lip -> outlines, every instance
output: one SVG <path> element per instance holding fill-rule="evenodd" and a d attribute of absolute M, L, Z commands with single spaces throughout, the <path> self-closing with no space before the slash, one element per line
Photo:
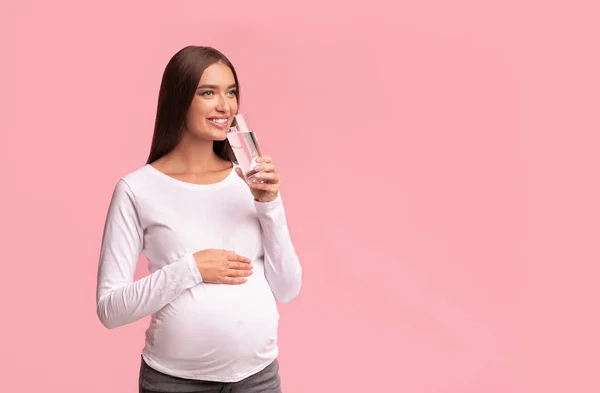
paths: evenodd
<path fill-rule="evenodd" d="M 223 119 L 228 120 L 231 118 L 229 117 L 211 117 L 207 119 L 211 124 L 212 125 L 220 129 L 224 129 L 228 128 L 228 121 L 227 121 L 222 124 L 217 123 L 211 120 L 214 119 Z"/>

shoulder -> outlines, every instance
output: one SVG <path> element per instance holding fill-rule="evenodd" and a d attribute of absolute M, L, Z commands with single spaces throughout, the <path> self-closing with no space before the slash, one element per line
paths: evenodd
<path fill-rule="evenodd" d="M 151 180 L 152 173 L 150 172 L 154 169 L 149 165 L 144 165 L 124 174 L 119 180 L 119 183 L 124 183 L 133 191 L 141 188 Z"/>
<path fill-rule="evenodd" d="M 150 171 L 153 170 L 148 165 L 144 165 L 128 172 L 119 177 L 114 187 L 114 193 L 113 197 L 126 197 L 135 199 L 135 195 L 139 193 L 143 193 L 144 187 L 147 187 L 151 180 L 151 175 Z"/>

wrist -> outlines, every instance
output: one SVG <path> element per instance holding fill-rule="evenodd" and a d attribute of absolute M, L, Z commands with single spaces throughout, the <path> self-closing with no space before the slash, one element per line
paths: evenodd
<path fill-rule="evenodd" d="M 274 201 L 277 199 L 277 195 L 273 196 L 260 198 L 254 198 L 255 201 L 261 203 L 269 203 Z"/>

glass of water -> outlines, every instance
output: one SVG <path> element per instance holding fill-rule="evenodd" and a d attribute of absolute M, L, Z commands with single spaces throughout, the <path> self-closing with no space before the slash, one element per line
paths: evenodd
<path fill-rule="evenodd" d="M 248 126 L 246 116 L 239 114 L 234 116 L 235 119 L 234 126 L 230 128 L 227 134 L 227 138 L 237 161 L 247 182 L 253 183 L 256 182 L 263 182 L 262 180 L 258 180 L 252 177 L 258 172 L 255 168 L 260 164 L 255 161 L 262 155 L 255 133 Z"/>

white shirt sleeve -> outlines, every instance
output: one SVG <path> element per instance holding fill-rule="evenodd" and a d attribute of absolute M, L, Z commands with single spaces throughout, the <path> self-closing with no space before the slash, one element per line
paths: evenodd
<path fill-rule="evenodd" d="M 134 194 L 124 179 L 120 179 L 116 186 L 109 206 L 104 229 L 99 260 L 96 297 L 98 317 L 106 328 L 115 328 L 138 320 L 159 310 L 177 297 L 184 291 L 200 283 L 202 279 L 191 253 L 186 253 L 163 268 L 135 282 L 134 276 L 139 258 L 143 249 L 143 230 Z"/>
<path fill-rule="evenodd" d="M 302 269 L 297 255 L 291 240 L 287 224 L 283 205 L 280 193 L 274 201 L 263 203 L 255 201 L 255 205 L 258 213 L 258 217 L 262 228 L 263 240 L 263 245 L 265 257 L 265 275 L 276 300 L 281 303 L 287 303 L 294 299 L 299 293 L 301 286 Z"/>

